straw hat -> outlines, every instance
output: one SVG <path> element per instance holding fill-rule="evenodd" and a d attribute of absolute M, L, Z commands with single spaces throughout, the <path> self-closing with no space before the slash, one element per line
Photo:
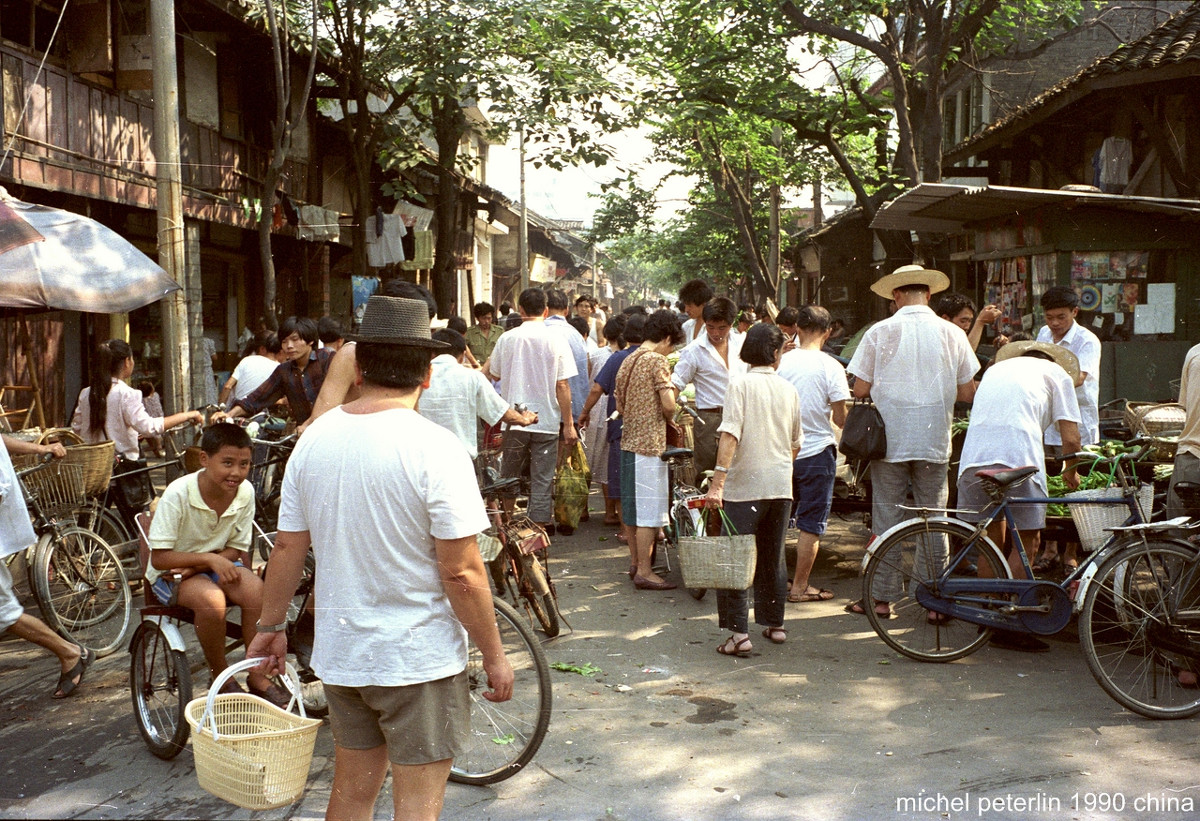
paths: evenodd
<path fill-rule="evenodd" d="M 871 290 L 878 295 L 887 299 L 892 299 L 894 289 L 909 285 L 925 285 L 929 287 L 931 294 L 940 292 L 949 288 L 949 279 L 944 273 L 936 270 L 927 269 L 920 265 L 912 264 L 899 267 L 893 272 L 882 277 L 871 285 Z"/>
<path fill-rule="evenodd" d="M 424 301 L 379 295 L 371 295 L 365 307 L 358 334 L 348 337 L 349 341 L 389 345 L 417 347 L 431 349 L 444 349 L 450 346 L 431 339 L 428 306 Z"/>
<path fill-rule="evenodd" d="M 1066 371 L 1075 386 L 1080 386 L 1083 381 L 1083 376 L 1080 370 L 1077 357 L 1070 351 L 1063 346 L 1044 342 L 1030 341 L 1008 342 L 997 351 L 995 361 L 998 362 L 1020 356 L 1029 351 L 1038 351 L 1049 356 Z"/>

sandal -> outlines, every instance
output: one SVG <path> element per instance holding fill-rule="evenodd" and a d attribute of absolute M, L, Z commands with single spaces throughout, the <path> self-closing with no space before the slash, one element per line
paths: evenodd
<path fill-rule="evenodd" d="M 730 636 L 725 642 L 717 647 L 716 650 L 719 654 L 730 656 L 743 657 L 748 657 L 753 649 L 749 637 L 744 638 L 735 642 L 734 637 Z"/>
<path fill-rule="evenodd" d="M 884 602 L 875 602 L 875 613 L 877 618 L 884 619 L 890 619 L 894 617 L 891 611 L 890 603 Z M 862 599 L 849 603 L 843 608 L 845 612 L 852 614 L 865 616 L 867 614 Z M 879 609 L 881 605 L 887 609 L 884 611 Z"/>
<path fill-rule="evenodd" d="M 271 683 L 265 688 L 260 690 L 256 689 L 252 686 L 248 687 L 250 694 L 266 701 L 278 707 L 286 709 L 292 698 L 290 693 L 275 683 Z"/>
<path fill-rule="evenodd" d="M 94 662 L 96 657 L 94 651 L 79 644 L 80 658 L 70 670 L 61 674 L 55 692 L 51 695 L 55 699 L 62 699 L 72 695 L 82 682 L 86 669 Z"/>
<path fill-rule="evenodd" d="M 1057 569 L 1060 564 L 1060 557 L 1056 554 L 1052 556 L 1044 556 L 1037 559 L 1032 566 L 1032 570 L 1036 573 L 1046 573 Z"/>
<path fill-rule="evenodd" d="M 785 643 L 787 635 L 786 629 L 781 626 L 779 627 L 767 627 L 762 631 L 762 635 L 773 643 L 777 644 L 781 644 Z"/>
<path fill-rule="evenodd" d="M 787 601 L 793 603 L 802 603 L 820 601 L 827 601 L 833 599 L 835 594 L 831 590 L 820 588 L 813 588 L 811 586 L 798 596 L 792 593 L 788 593 Z"/>
<path fill-rule="evenodd" d="M 927 624 L 937 626 L 943 625 L 953 620 L 953 617 L 948 614 L 942 613 L 936 611 L 928 610 L 927 613 Z"/>

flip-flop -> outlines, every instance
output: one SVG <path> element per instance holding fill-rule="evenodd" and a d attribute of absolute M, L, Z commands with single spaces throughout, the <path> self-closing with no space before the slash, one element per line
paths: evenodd
<path fill-rule="evenodd" d="M 1052 571 L 1058 568 L 1060 564 L 1060 558 L 1057 554 L 1050 557 L 1040 557 L 1032 566 L 1033 571 L 1037 573 L 1044 573 Z"/>
<path fill-rule="evenodd" d="M 82 682 L 87 668 L 96 658 L 94 651 L 79 644 L 81 653 L 80 658 L 70 670 L 61 674 L 55 691 L 51 696 L 55 699 L 63 699 L 73 694 Z"/>
<path fill-rule="evenodd" d="M 866 616 L 867 614 L 861 599 L 848 604 L 843 608 L 844 612 L 857 615 Z M 876 610 L 876 617 L 880 619 L 891 619 L 895 616 L 891 611 L 890 605 L 887 605 L 888 609 L 886 613 Z"/>
<path fill-rule="evenodd" d="M 717 647 L 716 650 L 719 654 L 730 656 L 743 657 L 748 657 L 753 649 L 750 640 L 748 636 L 740 641 L 733 642 L 733 636 L 730 636 L 727 640 Z M 732 644 L 732 649 L 727 649 Z"/>
<path fill-rule="evenodd" d="M 818 601 L 827 601 L 833 599 L 835 595 L 832 590 L 817 588 L 817 592 L 813 593 L 806 591 L 798 596 L 789 593 L 787 597 L 787 601 L 793 603 L 802 603 Z"/>

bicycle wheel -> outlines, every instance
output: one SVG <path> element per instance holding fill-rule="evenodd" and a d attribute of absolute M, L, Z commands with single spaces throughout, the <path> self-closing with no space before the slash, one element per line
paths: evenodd
<path fill-rule="evenodd" d="M 130 687 L 134 716 L 140 733 L 153 755 L 166 760 L 173 759 L 185 746 L 190 731 L 184 715 L 186 706 L 192 697 L 192 679 L 186 655 L 181 651 L 173 650 L 158 625 L 151 621 L 144 621 L 137 629 L 131 643 Z"/>
<path fill-rule="evenodd" d="M 119 559 L 111 547 L 93 532 L 75 527 L 61 529 L 57 538 L 51 533 L 44 534 L 37 544 L 34 556 L 34 578 L 36 599 L 48 623 L 65 638 L 93 650 L 99 656 L 106 656 L 122 646 L 131 622 L 131 595 L 126 575 Z"/>
<path fill-rule="evenodd" d="M 1100 565 L 1087 587 L 1079 621 L 1080 642 L 1087 665 L 1100 686 L 1123 707 L 1151 719 L 1176 719 L 1200 714 L 1200 688 L 1179 683 L 1180 673 L 1200 674 L 1200 571 L 1197 567 L 1197 549 L 1186 543 L 1162 540 L 1120 548 Z"/>
<path fill-rule="evenodd" d="M 544 633 L 550 638 L 558 637 L 560 631 L 559 618 L 560 616 L 555 595 L 550 586 L 548 577 L 540 559 L 533 554 L 521 557 L 523 588 L 523 594 L 535 617 L 541 625 Z"/>
<path fill-rule="evenodd" d="M 990 636 L 992 630 L 967 621 L 931 613 L 917 600 L 917 594 L 937 597 L 941 578 L 965 563 L 970 548 L 983 576 L 1011 578 L 1009 568 L 999 551 L 985 536 L 973 540 L 974 529 L 965 524 L 946 519 L 914 522 L 895 531 L 875 549 L 867 565 L 863 582 L 863 605 L 871 626 L 888 646 L 909 658 L 927 662 L 946 662 L 966 656 L 983 646 Z M 959 591 L 954 600 L 979 605 L 987 597 L 976 591 Z M 891 603 L 892 618 L 875 614 L 874 601 Z M 955 575 L 955 583 L 962 583 L 963 576 Z"/>
<path fill-rule="evenodd" d="M 111 547 L 121 560 L 126 572 L 127 576 L 136 576 L 138 568 L 138 547 L 135 535 L 128 530 L 120 517 L 114 510 L 101 506 L 97 500 L 92 500 L 85 506 L 76 511 L 74 519 L 77 526 L 95 533 Z"/>
<path fill-rule="evenodd" d="M 550 722 L 552 696 L 549 669 L 543 649 L 520 615 L 504 601 L 494 597 L 495 614 L 503 649 L 514 671 L 513 697 L 506 702 L 494 703 L 483 698 L 488 684 L 479 650 L 469 641 L 467 670 L 471 701 L 470 736 L 465 751 L 454 760 L 449 779 L 458 783 L 485 785 L 505 780 L 520 771 L 535 755 L 547 731 Z"/>

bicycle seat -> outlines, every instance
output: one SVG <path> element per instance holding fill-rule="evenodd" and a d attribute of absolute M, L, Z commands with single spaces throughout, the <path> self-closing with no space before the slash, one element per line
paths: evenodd
<path fill-rule="evenodd" d="M 1027 466 L 1013 469 L 989 469 L 976 471 L 976 476 L 985 481 L 1000 487 L 1007 487 L 1015 484 L 1039 472 L 1039 468 L 1035 466 Z"/>
<path fill-rule="evenodd" d="M 668 448 L 661 454 L 660 458 L 665 462 L 675 459 L 691 458 L 693 454 L 693 450 L 686 448 Z"/>
<path fill-rule="evenodd" d="M 520 477 L 513 477 L 511 478 L 499 479 L 481 487 L 481 495 L 486 496 L 495 494 L 498 495 L 507 492 L 515 491 L 520 481 Z"/>

